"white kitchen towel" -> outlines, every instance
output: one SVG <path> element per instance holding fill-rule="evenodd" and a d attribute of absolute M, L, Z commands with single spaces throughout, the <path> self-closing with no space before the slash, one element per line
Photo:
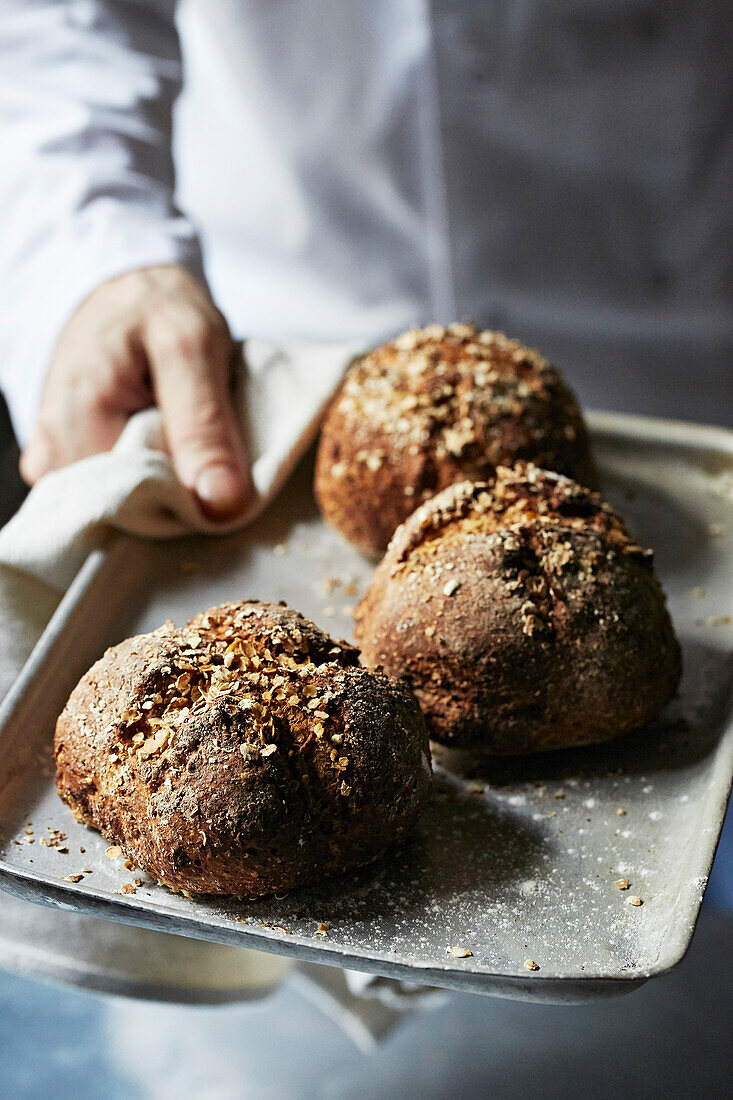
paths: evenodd
<path fill-rule="evenodd" d="M 7 692 L 60 598 L 90 551 L 121 531 L 149 537 L 165 537 L 197 531 L 217 534 L 251 522 L 275 495 L 315 436 L 321 416 L 348 363 L 359 349 L 352 345 L 285 345 L 259 340 L 247 342 L 234 393 L 251 460 L 256 499 L 247 515 L 225 525 L 204 519 L 188 492 L 178 484 L 164 449 L 159 413 L 152 409 L 133 417 L 113 451 L 88 458 L 44 477 L 0 535 L 0 691 Z M 169 936 L 67 912 L 50 910 L 0 894 L 0 966 L 40 977 L 52 977 L 90 988 L 184 1001 L 219 1001 L 260 996 L 280 980 L 285 968 L 280 958 Z M 389 1025 L 365 1003 L 364 1028 L 376 1035 Z M 394 982 L 386 1014 L 391 1021 L 400 998 L 400 983 Z M 330 980 L 324 977 L 320 995 L 326 996 Z M 353 996 L 352 1013 L 358 1014 L 359 995 Z M 406 990 L 405 1007 L 416 1001 Z M 358 993 L 365 992 L 355 975 Z"/>
<path fill-rule="evenodd" d="M 225 524 L 204 518 L 190 493 L 178 483 L 165 450 L 160 415 L 154 408 L 133 416 L 113 450 L 87 458 L 45 476 L 34 488 L 15 517 L 0 532 L 0 563 L 26 573 L 61 591 L 66 589 L 91 549 L 116 529 L 146 537 L 167 537 L 194 532 L 224 533 L 250 523 L 276 494 L 313 439 L 324 410 L 345 369 L 358 350 L 355 345 L 285 345 L 262 340 L 248 340 L 234 387 L 234 399 L 250 456 L 256 499 L 247 514 Z"/>

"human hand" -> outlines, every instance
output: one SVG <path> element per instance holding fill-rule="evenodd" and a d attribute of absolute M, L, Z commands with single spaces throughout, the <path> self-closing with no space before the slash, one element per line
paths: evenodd
<path fill-rule="evenodd" d="M 182 484 L 194 493 L 204 513 L 213 518 L 229 518 L 244 511 L 254 491 L 242 440 L 235 419 L 229 392 L 229 378 L 234 345 L 225 320 L 199 282 L 185 270 L 176 266 L 157 266 L 130 272 L 100 285 L 74 313 L 59 336 L 48 368 L 36 432 L 21 455 L 20 468 L 23 478 L 31 485 L 46 473 L 83 457 L 111 449 L 134 412 L 158 404 L 175 471 Z"/>

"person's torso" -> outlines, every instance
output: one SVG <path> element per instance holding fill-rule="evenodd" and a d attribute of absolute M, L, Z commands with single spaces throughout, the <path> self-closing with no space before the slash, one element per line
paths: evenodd
<path fill-rule="evenodd" d="M 733 9 L 721 0 L 693 5 L 647 0 L 504 0 L 371 0 L 324 0 L 306 5 L 287 0 L 184 0 L 181 17 L 187 87 L 178 111 L 176 148 L 181 203 L 201 229 L 213 288 L 238 332 L 311 338 L 379 337 L 414 323 L 466 316 L 560 350 L 573 359 L 622 352 L 633 364 L 696 353 L 714 364 L 729 353 L 733 292 L 730 261 L 730 171 L 733 146 L 730 51 Z"/>

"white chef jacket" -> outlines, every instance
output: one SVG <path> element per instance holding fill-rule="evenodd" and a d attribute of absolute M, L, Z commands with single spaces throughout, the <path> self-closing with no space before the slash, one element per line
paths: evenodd
<path fill-rule="evenodd" d="M 320 340 L 376 339 L 410 324 L 466 316 L 543 345 L 576 377 L 624 361 L 628 386 L 651 365 L 678 378 L 682 416 L 686 386 L 718 383 L 730 366 L 732 309 L 730 172 L 733 143 L 730 67 L 733 9 L 727 0 L 704 0 L 688 5 L 646 0 L 180 0 L 0 0 L 0 378 L 21 443 L 30 437 L 53 342 L 74 308 L 104 279 L 143 265 L 177 262 L 206 277 L 235 334 Z"/>

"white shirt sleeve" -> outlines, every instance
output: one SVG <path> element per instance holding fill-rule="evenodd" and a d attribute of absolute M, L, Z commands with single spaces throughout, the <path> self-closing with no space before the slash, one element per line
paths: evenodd
<path fill-rule="evenodd" d="M 99 283 L 131 269 L 154 264 L 179 263 L 201 276 L 201 254 L 194 230 L 173 203 L 174 178 L 171 145 L 172 108 L 181 84 L 181 58 L 174 20 L 176 0 L 3 0 L 0 35 L 0 380 L 21 445 L 29 439 L 35 425 L 45 372 L 58 334 L 73 311 Z"/>

